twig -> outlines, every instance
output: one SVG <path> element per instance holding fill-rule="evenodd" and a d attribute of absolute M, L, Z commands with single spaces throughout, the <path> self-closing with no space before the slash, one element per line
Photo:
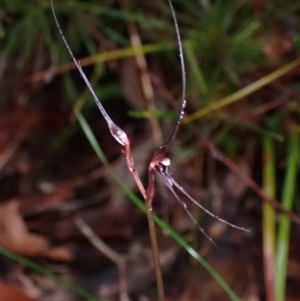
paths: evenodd
<path fill-rule="evenodd" d="M 137 63 L 140 73 L 140 79 L 141 85 L 145 99 L 147 103 L 147 109 L 151 111 L 155 110 L 156 108 L 155 104 L 153 100 L 154 96 L 154 92 L 151 84 L 151 80 L 149 75 L 147 71 L 148 67 L 146 59 L 144 53 L 140 51 L 142 46 L 142 43 L 136 26 L 134 22 L 128 21 L 126 23 L 128 30 L 131 44 L 135 52 L 136 63 Z M 157 144 L 162 142 L 162 136 L 157 118 L 151 118 L 150 121 L 154 138 Z M 125 0 L 119 0 L 121 4 L 124 8 L 128 9 L 128 2 Z"/>
<path fill-rule="evenodd" d="M 222 162 L 235 174 L 249 187 L 255 191 L 263 200 L 269 203 L 277 210 L 285 214 L 294 222 L 300 226 L 300 218 L 294 212 L 284 209 L 279 202 L 279 201 L 271 197 L 267 194 L 265 192 L 257 183 L 255 183 L 253 179 L 242 170 L 222 152 L 213 145 L 208 139 L 201 135 L 200 139 L 201 143 L 207 147 L 211 152 L 214 158 Z"/>
<path fill-rule="evenodd" d="M 247 119 L 248 118 L 252 118 L 263 114 L 282 105 L 288 101 L 291 93 L 290 92 L 286 92 L 284 93 L 278 97 L 277 97 L 271 101 L 253 109 L 246 113 L 241 115 L 239 118 L 241 120 Z"/>
<path fill-rule="evenodd" d="M 27 134 L 27 130 L 26 132 L 23 132 L 14 139 L 10 144 L 0 155 L 0 170 L 4 168 L 4 167 L 9 161 L 13 156 L 17 150 L 21 143 L 24 139 Z"/>
<path fill-rule="evenodd" d="M 120 301 L 129 301 L 130 299 L 128 295 L 128 287 L 126 273 L 125 259 L 120 255 L 112 249 L 99 238 L 88 225 L 84 222 L 82 218 L 76 216 L 74 219 L 75 224 L 80 231 L 95 248 L 96 249 L 116 264 L 119 274 L 119 285 L 120 297 Z"/>

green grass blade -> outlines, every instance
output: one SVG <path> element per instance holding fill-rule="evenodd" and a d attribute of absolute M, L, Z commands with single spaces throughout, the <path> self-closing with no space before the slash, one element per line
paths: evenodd
<path fill-rule="evenodd" d="M 290 234 L 291 222 L 287 215 L 281 215 L 279 220 L 278 237 L 277 251 L 276 266 L 276 270 L 275 293 L 276 301 L 285 301 L 286 282 L 288 259 L 288 255 Z M 295 197 L 296 180 L 297 168 L 297 160 L 298 154 L 297 149 L 298 139 L 294 136 L 292 136 L 289 143 L 287 165 L 283 188 L 282 199 L 282 206 L 287 210 L 291 210 L 292 208 L 293 201 Z"/>
<path fill-rule="evenodd" d="M 55 274 L 49 271 L 49 270 L 30 260 L 14 253 L 6 249 L 2 248 L 0 248 L 0 254 L 12 259 L 12 260 L 16 261 L 33 270 L 47 277 L 52 279 L 58 283 L 66 287 L 78 295 L 88 300 L 93 301 L 100 301 L 100 300 L 83 289 Z"/>
<path fill-rule="evenodd" d="M 275 210 L 272 205 L 267 202 L 263 202 L 263 219 L 262 223 L 263 229 L 263 250 L 264 270 L 265 288 L 268 301 L 274 300 L 275 284 L 275 246 L 276 224 L 276 214 Z M 269 197 L 275 198 L 276 188 L 275 169 L 274 146 L 273 140 L 267 137 L 264 138 L 263 151 L 264 166 L 263 175 L 263 182 L 264 190 Z"/>
<path fill-rule="evenodd" d="M 201 67 L 197 61 L 194 48 L 190 45 L 188 46 L 190 47 L 185 47 L 185 54 L 193 75 L 193 81 L 195 82 L 195 86 L 198 90 L 199 94 L 204 96 L 205 104 L 206 106 L 207 104 L 207 99 L 209 95 L 209 92 Z"/>
<path fill-rule="evenodd" d="M 196 112 L 183 119 L 184 124 L 189 123 L 206 115 L 224 107 L 237 101 L 251 94 L 265 86 L 269 84 L 290 71 L 300 65 L 300 58 L 295 60 L 282 67 L 262 78 L 254 82 L 234 93 L 204 108 L 199 110 Z"/>

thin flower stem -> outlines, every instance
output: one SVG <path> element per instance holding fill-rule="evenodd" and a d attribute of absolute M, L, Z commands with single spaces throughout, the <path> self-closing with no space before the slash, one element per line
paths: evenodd
<path fill-rule="evenodd" d="M 183 52 L 183 48 L 180 33 L 176 16 L 171 0 L 168 0 L 169 5 L 173 19 L 173 20 L 175 27 L 176 34 L 179 53 L 179 57 L 180 61 L 182 78 L 182 91 L 181 102 L 177 121 L 168 138 L 168 139 L 156 150 L 160 152 L 163 157 L 165 153 L 165 152 L 169 150 L 170 149 L 172 145 L 179 128 L 179 127 L 184 116 L 184 110 L 186 106 L 186 99 L 185 101 L 186 93 L 186 75 L 184 59 Z"/>
<path fill-rule="evenodd" d="M 157 285 L 158 299 L 160 301 L 164 301 L 164 287 L 161 269 L 159 254 L 159 250 L 157 240 L 156 230 L 155 226 L 152 203 L 155 191 L 154 175 L 154 171 L 150 165 L 148 177 L 148 186 L 146 191 L 141 181 L 139 176 L 136 171 L 131 153 L 130 144 L 126 144 L 125 147 L 125 156 L 127 165 L 129 170 L 133 176 L 138 187 L 142 195 L 145 200 L 146 208 L 146 212 L 148 223 L 149 232 L 151 244 L 153 259 L 155 275 Z"/>
<path fill-rule="evenodd" d="M 135 181 L 138 187 L 138 188 L 144 199 L 146 201 L 147 198 L 146 193 L 144 186 L 141 181 L 139 176 L 137 173 L 131 153 L 130 143 L 128 143 L 125 147 L 124 152 L 127 166 Z"/>
<path fill-rule="evenodd" d="M 161 269 L 159 254 L 159 250 L 157 240 L 155 224 L 154 219 L 152 203 L 153 199 L 147 199 L 145 203 L 146 203 L 146 211 L 149 229 L 149 233 L 151 242 L 152 251 L 154 267 L 157 286 L 158 298 L 159 301 L 164 301 L 164 287 Z"/>

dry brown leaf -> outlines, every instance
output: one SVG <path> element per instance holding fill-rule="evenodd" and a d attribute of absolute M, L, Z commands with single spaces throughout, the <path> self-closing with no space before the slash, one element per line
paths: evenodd
<path fill-rule="evenodd" d="M 2 282 L 0 282 L 0 291 L 1 301 L 33 301 L 33 299 L 29 298 L 26 294 L 19 289 L 9 284 Z"/>
<path fill-rule="evenodd" d="M 40 254 L 49 248 L 49 244 L 45 238 L 39 235 L 29 233 L 27 228 L 19 212 L 18 208 L 19 206 L 17 201 L 13 200 L 0 205 L 0 230 L 1 234 L 0 239 L 0 245 L 3 247 L 20 254 L 33 256 Z"/>
<path fill-rule="evenodd" d="M 8 202 L 0 205 L 0 246 L 1 246 L 19 254 L 30 256 L 35 256 L 40 255 L 48 257 L 59 260 L 71 260 L 72 256 L 71 252 L 66 248 L 50 248 L 49 243 L 46 238 L 41 235 L 30 233 L 27 228 L 19 212 L 19 204 L 16 200 L 12 200 Z"/>

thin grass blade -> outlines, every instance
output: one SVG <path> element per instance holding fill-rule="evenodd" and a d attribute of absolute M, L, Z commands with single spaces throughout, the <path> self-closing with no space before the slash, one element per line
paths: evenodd
<path fill-rule="evenodd" d="M 266 202 L 263 202 L 263 219 L 262 223 L 263 231 L 263 250 L 264 270 L 265 288 L 267 299 L 267 301 L 271 301 L 275 300 L 275 274 L 276 276 L 275 267 L 275 246 L 276 224 L 276 212 L 273 206 Z M 264 190 L 271 198 L 275 198 L 276 189 L 275 170 L 274 145 L 273 140 L 265 136 L 263 146 L 263 157 L 264 161 L 263 174 Z"/>
<path fill-rule="evenodd" d="M 183 123 L 185 124 L 189 123 L 224 107 L 242 99 L 274 81 L 280 77 L 284 75 L 300 65 L 300 57 L 264 77 L 256 81 L 234 93 L 202 109 L 201 109 L 194 113 L 184 118 Z"/>
<path fill-rule="evenodd" d="M 286 215 L 282 215 L 279 221 L 277 250 L 276 265 L 275 295 L 277 301 L 285 301 L 287 274 L 288 257 L 290 236 L 291 226 L 291 221 Z M 292 136 L 289 142 L 287 162 L 286 172 L 284 181 L 282 197 L 282 206 L 287 210 L 291 210 L 295 196 L 296 183 L 298 151 L 298 144 L 299 142 L 297 136 Z"/>
<path fill-rule="evenodd" d="M 83 289 L 70 282 L 55 274 L 38 264 L 30 260 L 1 247 L 0 250 L 0 254 L 9 258 L 39 273 L 40 274 L 45 276 L 66 287 L 75 293 L 79 296 L 85 298 L 86 300 L 93 301 L 99 301 L 101 300 L 92 295 Z"/>

